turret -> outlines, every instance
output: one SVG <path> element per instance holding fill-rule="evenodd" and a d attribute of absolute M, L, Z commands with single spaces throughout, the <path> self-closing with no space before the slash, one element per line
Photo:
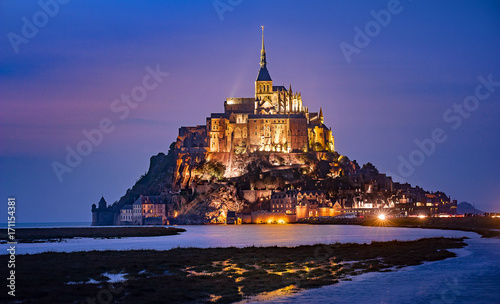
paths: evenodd
<path fill-rule="evenodd" d="M 105 197 L 101 197 L 100 201 L 98 203 L 98 208 L 101 209 L 106 209 L 107 207 L 107 203 L 104 198 Z"/>

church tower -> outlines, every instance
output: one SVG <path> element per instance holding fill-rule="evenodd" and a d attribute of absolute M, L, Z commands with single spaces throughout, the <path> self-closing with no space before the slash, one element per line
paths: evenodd
<path fill-rule="evenodd" d="M 273 93 L 272 79 L 271 78 L 267 66 L 266 55 L 264 43 L 264 26 L 260 26 L 262 27 L 262 44 L 260 65 L 260 69 L 257 78 L 255 82 L 255 96 L 256 100 L 265 101 L 271 102 Z"/>

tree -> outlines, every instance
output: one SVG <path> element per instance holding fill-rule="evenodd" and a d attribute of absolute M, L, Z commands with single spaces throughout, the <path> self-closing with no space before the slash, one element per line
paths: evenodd
<path fill-rule="evenodd" d="M 204 173 L 208 175 L 213 178 L 220 180 L 224 177 L 224 173 L 226 168 L 221 162 L 213 161 L 209 161 L 205 164 L 204 169 Z"/>
<path fill-rule="evenodd" d="M 216 179 L 221 180 L 224 176 L 225 171 L 226 167 L 220 162 L 211 160 L 211 161 L 206 162 L 204 161 L 200 163 L 194 167 L 194 173 L 197 175 L 201 175 L 201 179 L 210 180 L 215 178 Z"/>

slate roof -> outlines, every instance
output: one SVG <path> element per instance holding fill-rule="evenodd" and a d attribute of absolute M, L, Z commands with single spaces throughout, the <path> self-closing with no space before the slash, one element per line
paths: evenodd
<path fill-rule="evenodd" d="M 160 196 L 145 196 L 141 195 L 134 203 L 134 205 L 137 204 L 164 204 L 164 202 L 162 201 Z"/>
<path fill-rule="evenodd" d="M 266 65 L 265 65 L 261 67 L 258 74 L 256 82 L 257 81 L 272 81 L 271 77 L 270 76 L 269 71 L 267 69 Z"/>

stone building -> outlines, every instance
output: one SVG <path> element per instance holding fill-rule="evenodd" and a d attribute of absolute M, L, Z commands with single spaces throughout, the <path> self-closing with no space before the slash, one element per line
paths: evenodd
<path fill-rule="evenodd" d="M 166 205 L 159 196 L 145 196 L 141 195 L 133 204 L 132 211 L 132 221 L 134 225 L 160 224 L 158 225 L 166 224 L 167 218 Z"/>
<path fill-rule="evenodd" d="M 124 205 L 120 210 L 120 225 L 129 225 L 133 224 L 133 206 L 131 205 Z"/>
<path fill-rule="evenodd" d="M 97 204 L 92 204 L 92 226 L 99 226 L 114 225 L 115 213 L 111 207 L 111 206 L 108 207 L 104 197 L 101 197 L 100 201 L 98 202 L 98 206 L 95 205 Z"/>
<path fill-rule="evenodd" d="M 334 151 L 334 140 L 331 130 L 324 125 L 324 119 L 322 109 L 317 112 L 309 112 L 309 108 L 303 105 L 301 92 L 292 91 L 291 84 L 288 89 L 283 86 L 275 86 L 268 70 L 264 40 L 264 35 L 262 31 L 262 42 L 260 67 L 255 84 L 255 96 L 246 98 L 238 97 L 232 97 L 225 100 L 223 113 L 212 113 L 206 120 L 206 126 L 188 127 L 182 127 L 179 131 L 179 136 L 176 147 L 179 151 L 186 152 L 190 151 L 195 152 L 243 152 L 266 151 L 285 152 Z"/>
<path fill-rule="evenodd" d="M 272 213 L 276 213 L 295 214 L 296 210 L 298 190 L 286 190 L 288 191 L 276 192 L 272 193 L 270 201 L 270 208 Z"/>
<path fill-rule="evenodd" d="M 319 208 L 330 208 L 332 207 L 330 202 L 326 200 L 326 196 L 324 191 L 308 190 L 298 191 L 300 190 L 289 190 L 281 192 L 276 192 L 272 193 L 270 203 L 270 213 L 282 213 L 288 215 L 293 214 L 297 214 L 297 218 L 302 218 L 306 217 L 319 216 Z M 326 216 L 330 214 L 330 211 L 325 209 L 322 216 Z"/>

